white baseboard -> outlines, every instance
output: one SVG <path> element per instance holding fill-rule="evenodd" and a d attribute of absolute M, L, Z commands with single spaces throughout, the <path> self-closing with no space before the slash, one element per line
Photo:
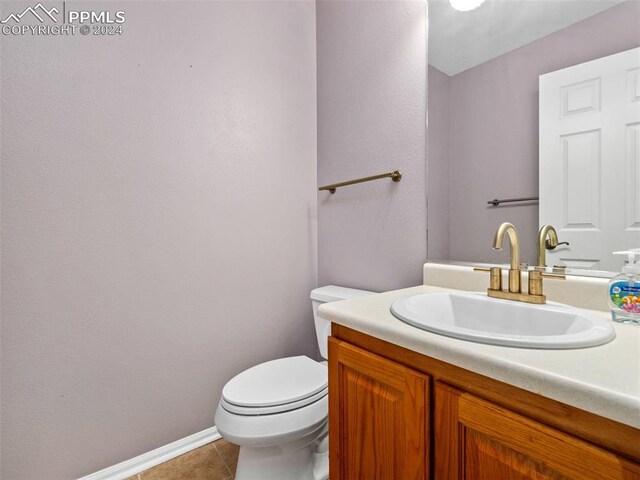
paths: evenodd
<path fill-rule="evenodd" d="M 151 451 L 84 477 L 77 480 L 122 480 L 142 472 L 150 468 L 211 442 L 222 438 L 214 426 Z"/>

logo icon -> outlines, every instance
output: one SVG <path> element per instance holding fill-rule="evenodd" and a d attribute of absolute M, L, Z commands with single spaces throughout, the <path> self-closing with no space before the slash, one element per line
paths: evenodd
<path fill-rule="evenodd" d="M 48 16 L 52 20 L 56 23 L 58 22 L 57 18 L 53 15 L 59 13 L 58 9 L 54 7 L 48 10 L 40 3 L 39 3 L 33 7 L 31 6 L 27 7 L 22 13 L 18 14 L 13 13 L 8 15 L 6 19 L 0 21 L 0 23 L 5 24 L 12 20 L 16 23 L 20 23 L 23 17 L 28 13 L 30 13 L 38 19 L 41 23 L 45 23 L 44 15 Z"/>

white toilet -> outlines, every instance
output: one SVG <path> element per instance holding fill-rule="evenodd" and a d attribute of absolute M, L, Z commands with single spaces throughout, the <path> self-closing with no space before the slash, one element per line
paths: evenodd
<path fill-rule="evenodd" d="M 318 362 L 304 356 L 277 359 L 257 365 L 235 376 L 225 385 L 215 416 L 215 422 L 219 433 L 227 440 L 240 446 L 235 480 L 326 480 L 328 476 L 328 378 L 326 362 Z M 330 334 L 330 322 L 317 317 L 318 306 L 323 303 L 373 294 L 373 292 L 335 286 L 328 286 L 314 289 L 311 294 L 316 333 L 321 356 L 328 359 L 327 340 Z"/>

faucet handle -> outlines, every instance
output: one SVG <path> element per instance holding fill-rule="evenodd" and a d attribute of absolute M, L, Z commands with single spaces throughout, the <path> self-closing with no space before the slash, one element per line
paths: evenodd
<path fill-rule="evenodd" d="M 533 271 L 529 272 L 528 283 L 528 291 L 529 295 L 533 295 L 542 296 L 543 294 L 543 289 L 542 278 L 544 274 L 538 270 Z"/>
<path fill-rule="evenodd" d="M 484 267 L 474 267 L 473 271 L 484 272 L 490 272 L 490 285 L 489 289 L 496 291 L 502 290 L 502 267 L 492 267 L 488 268 Z"/>
<path fill-rule="evenodd" d="M 561 274 L 546 273 L 539 270 L 534 270 L 529 272 L 528 283 L 528 292 L 530 296 L 534 297 L 538 297 L 542 299 L 542 303 L 546 303 L 546 298 L 543 293 L 543 278 L 553 278 L 557 279 L 562 280 L 566 279 L 566 276 Z"/>

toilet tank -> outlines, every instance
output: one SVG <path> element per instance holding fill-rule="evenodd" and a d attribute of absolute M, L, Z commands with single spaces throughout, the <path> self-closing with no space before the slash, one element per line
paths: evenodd
<path fill-rule="evenodd" d="M 371 295 L 377 292 L 374 292 L 344 287 L 329 285 L 312 290 L 310 296 L 312 304 L 316 333 L 320 354 L 324 359 L 328 359 L 328 338 L 331 333 L 331 322 L 321 318 L 318 315 L 318 308 L 321 304 L 336 301 L 352 298 Z"/>

